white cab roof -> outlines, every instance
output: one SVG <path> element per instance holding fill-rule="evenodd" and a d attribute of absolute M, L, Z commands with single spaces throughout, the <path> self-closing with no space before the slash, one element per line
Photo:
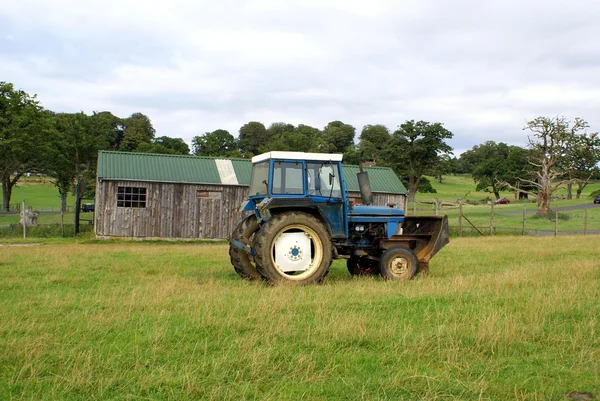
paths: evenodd
<path fill-rule="evenodd" d="M 252 157 L 252 163 L 256 163 L 267 160 L 272 159 L 302 160 L 319 161 L 342 161 L 343 154 L 317 153 L 296 152 L 282 151 L 273 151 L 265 153 Z"/>

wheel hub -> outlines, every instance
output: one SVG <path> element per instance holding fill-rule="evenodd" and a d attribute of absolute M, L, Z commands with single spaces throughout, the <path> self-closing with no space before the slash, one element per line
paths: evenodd
<path fill-rule="evenodd" d="M 401 275 L 405 274 L 408 270 L 409 266 L 409 262 L 406 258 L 402 257 L 395 257 L 390 263 L 390 269 L 393 274 L 397 275 Z"/>
<path fill-rule="evenodd" d="M 310 267 L 311 259 L 311 247 L 310 238 L 305 232 L 287 232 L 281 234 L 276 240 L 274 248 L 275 263 L 279 270 L 285 273 L 290 272 L 305 271 Z"/>

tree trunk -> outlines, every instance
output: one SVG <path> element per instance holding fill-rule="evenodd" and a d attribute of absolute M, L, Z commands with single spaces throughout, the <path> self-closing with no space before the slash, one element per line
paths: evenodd
<path fill-rule="evenodd" d="M 65 213 L 67 210 L 67 191 L 61 190 L 59 189 L 60 196 L 61 200 L 61 213 Z"/>
<path fill-rule="evenodd" d="M 493 194 L 494 192 L 495 199 L 500 199 L 500 195 L 498 191 L 494 191 Z"/>
<path fill-rule="evenodd" d="M 544 188 L 544 190 L 539 191 L 537 195 L 537 214 L 541 216 L 546 216 L 549 214 L 550 210 L 549 206 L 550 202 L 550 193 L 548 193 L 547 188 Z"/>
<path fill-rule="evenodd" d="M 418 186 L 418 181 L 415 176 L 410 176 L 409 179 L 409 186 L 408 191 L 409 189 L 408 200 L 410 202 L 414 202 L 416 198 L 416 194 Z"/>
<path fill-rule="evenodd" d="M 576 191 L 576 199 L 580 199 L 581 194 L 584 188 L 586 187 L 587 183 L 588 182 L 578 182 L 578 187 Z"/>
<path fill-rule="evenodd" d="M 572 182 L 569 181 L 567 184 L 567 199 L 570 200 L 572 199 Z"/>
<path fill-rule="evenodd" d="M 2 189 L 3 199 L 2 210 L 6 212 L 10 212 L 10 206 L 11 192 L 12 188 L 10 185 L 10 177 L 7 181 L 3 176 L 2 183 Z"/>

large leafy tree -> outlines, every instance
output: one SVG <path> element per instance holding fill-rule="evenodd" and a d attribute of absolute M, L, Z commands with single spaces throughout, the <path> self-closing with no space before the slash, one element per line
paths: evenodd
<path fill-rule="evenodd" d="M 474 146 L 472 149 L 462 154 L 461 159 L 466 160 L 474 166 L 472 174 L 475 182 L 477 191 L 481 191 L 492 192 L 496 199 L 500 198 L 500 191 L 506 190 L 510 186 L 515 186 L 519 183 L 519 179 L 525 179 L 529 177 L 527 154 L 526 150 L 517 146 L 510 146 L 505 143 L 497 143 L 493 141 L 488 141 L 482 144 Z"/>
<path fill-rule="evenodd" d="M 238 149 L 238 141 L 227 131 L 222 129 L 218 129 L 212 132 L 208 132 L 202 135 L 194 137 L 192 140 L 192 144 L 193 154 L 198 156 L 229 157 L 240 156 Z"/>
<path fill-rule="evenodd" d="M 10 202 L 13 188 L 24 174 L 39 169 L 41 163 L 41 159 L 47 144 L 47 132 L 49 125 L 49 115 L 41 106 L 35 96 L 30 95 L 24 91 L 15 89 L 12 83 L 0 82 L 0 178 L 2 185 L 2 210 L 8 211 L 10 207 Z"/>
<path fill-rule="evenodd" d="M 321 132 L 316 128 L 306 125 L 300 124 L 297 128 L 289 124 L 282 127 L 280 126 L 277 133 L 274 133 L 266 144 L 259 147 L 260 153 L 275 150 L 284 151 L 317 152 L 321 151 L 324 147 L 324 143 L 321 137 Z M 270 131 L 273 126 L 269 126 Z"/>
<path fill-rule="evenodd" d="M 529 162 L 534 168 L 536 179 L 522 180 L 534 188 L 537 196 L 537 214 L 544 216 L 550 212 L 551 196 L 558 188 L 569 181 L 564 169 L 560 168 L 567 155 L 567 148 L 573 144 L 576 137 L 588 127 L 588 122 L 578 117 L 572 122 L 563 117 L 550 118 L 546 117 L 539 117 L 528 122 L 524 129 L 530 131 L 531 135 L 527 138 L 532 153 Z"/>
<path fill-rule="evenodd" d="M 367 125 L 363 127 L 360 136 L 360 142 L 358 146 L 358 151 L 360 154 L 362 161 L 374 161 L 378 164 L 383 163 L 383 158 L 382 154 L 391 138 L 389 130 L 386 126 L 377 124 L 379 125 Z"/>
<path fill-rule="evenodd" d="M 592 178 L 599 174 L 598 163 L 600 163 L 600 138 L 597 133 L 584 133 L 579 135 L 574 135 L 566 149 L 561 164 L 562 169 L 565 171 L 567 180 L 567 198 L 572 200 L 572 188 L 573 184 L 577 184 L 576 197 L 578 200 L 582 192 Z"/>
<path fill-rule="evenodd" d="M 112 138 L 112 130 L 108 127 L 103 131 L 96 131 L 94 116 L 88 116 L 82 112 L 73 114 L 61 113 L 54 115 L 54 125 L 50 138 L 52 145 L 45 156 L 44 171 L 49 175 L 55 178 L 55 183 L 61 197 L 61 211 L 66 211 L 66 202 L 69 191 L 79 188 L 81 196 L 86 183 L 93 182 L 96 168 L 98 150 L 108 148 Z"/>
<path fill-rule="evenodd" d="M 124 132 L 123 120 L 108 111 L 103 111 L 101 112 L 95 112 L 90 116 L 88 128 L 93 135 L 100 136 L 108 140 L 108 149 L 119 150 L 123 138 Z"/>
<path fill-rule="evenodd" d="M 246 157 L 250 157 L 259 153 L 259 147 L 267 143 L 270 138 L 266 128 L 261 122 L 252 121 L 242 126 L 239 130 L 239 148 L 242 154 Z"/>
<path fill-rule="evenodd" d="M 350 147 L 354 145 L 354 139 L 356 132 L 355 128 L 352 125 L 346 124 L 340 121 L 332 121 L 325 126 L 323 130 L 323 138 L 325 145 L 324 151 L 332 153 L 344 153 L 348 151 Z"/>
<path fill-rule="evenodd" d="M 182 138 L 173 138 L 166 136 L 161 136 L 153 139 L 151 143 L 142 142 L 136 149 L 136 152 L 149 153 L 165 154 L 184 155 L 188 155 L 190 152 L 189 146 L 184 142 Z"/>
<path fill-rule="evenodd" d="M 414 201 L 416 193 L 425 173 L 432 170 L 440 161 L 441 156 L 450 153 L 453 149 L 445 142 L 454 135 L 440 123 L 434 123 L 410 120 L 404 123 L 393 133 L 390 141 L 383 154 L 386 165 L 391 166 L 398 175 L 408 184 L 409 196 L 409 201 Z"/>
<path fill-rule="evenodd" d="M 141 143 L 146 143 L 150 144 L 154 138 L 155 134 L 155 130 L 149 117 L 141 113 L 133 113 L 131 116 L 122 120 L 123 128 L 123 136 L 119 146 L 119 150 L 126 151 L 135 151 Z"/>

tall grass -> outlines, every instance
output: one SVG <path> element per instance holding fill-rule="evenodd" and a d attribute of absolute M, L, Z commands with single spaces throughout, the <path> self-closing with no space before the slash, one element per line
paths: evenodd
<path fill-rule="evenodd" d="M 117 242 L 58 243 L 27 247 L 0 247 L 0 395 L 9 399 L 385 399 L 529 400 L 560 399 L 569 391 L 587 391 L 600 395 L 600 274 L 597 250 L 600 237 L 455 239 L 432 260 L 430 275 L 407 282 L 384 282 L 376 278 L 350 278 L 342 261 L 335 262 L 324 285 L 299 288 L 270 286 L 240 281 L 229 265 L 226 245 L 121 243 Z"/>

